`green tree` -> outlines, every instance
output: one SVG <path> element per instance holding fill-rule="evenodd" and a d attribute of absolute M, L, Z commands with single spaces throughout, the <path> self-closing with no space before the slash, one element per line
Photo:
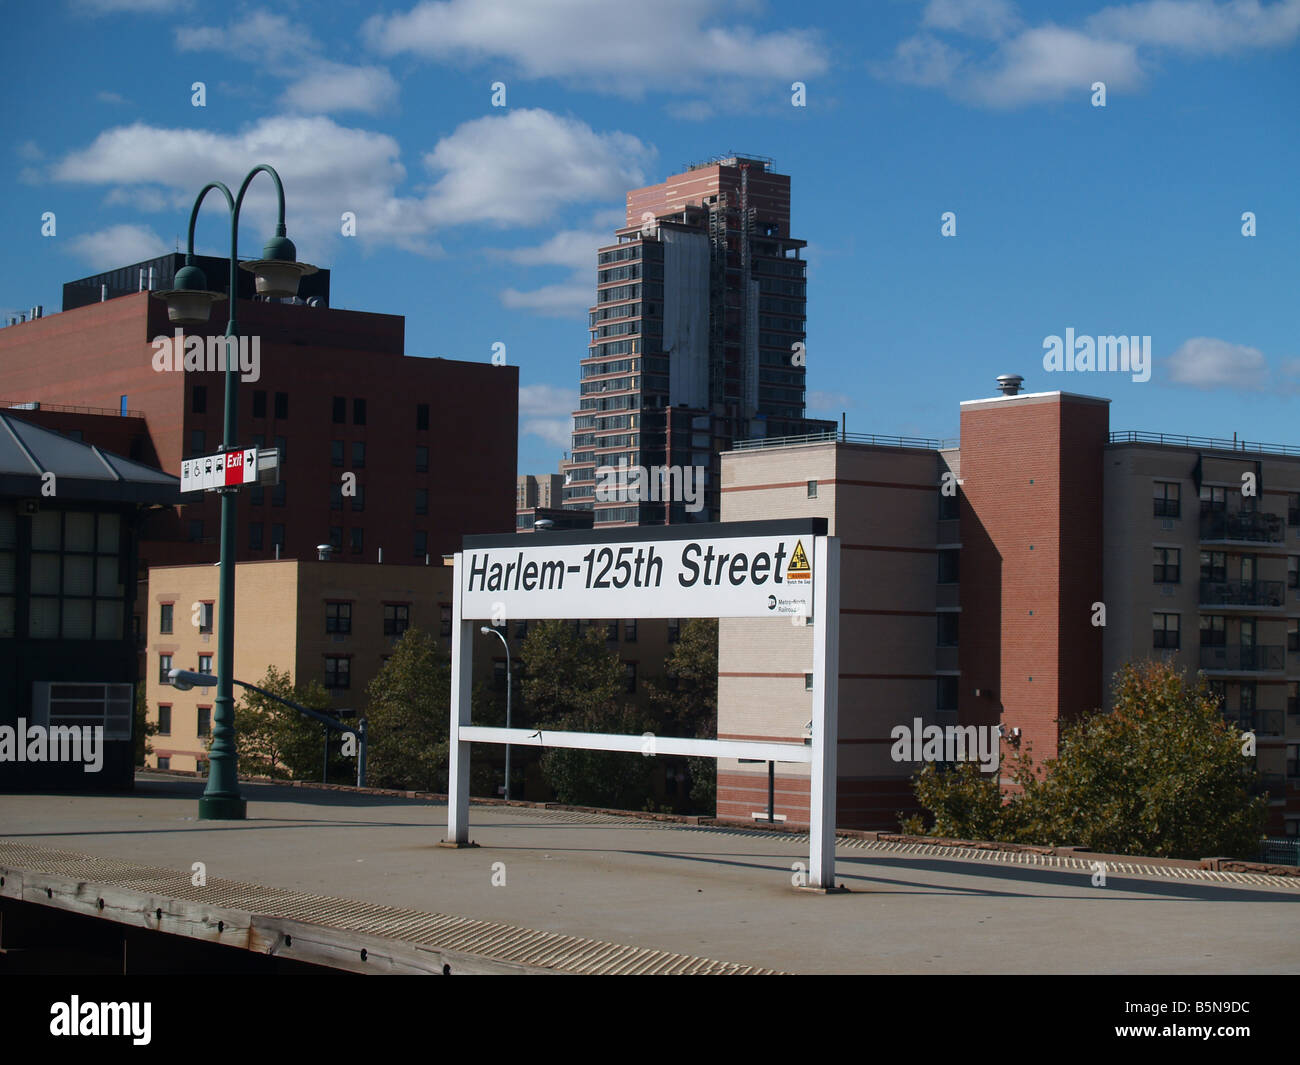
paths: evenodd
<path fill-rule="evenodd" d="M 646 681 L 650 701 L 656 712 L 658 731 L 671 735 L 695 738 L 717 738 L 717 716 L 718 623 L 716 619 L 688 619 L 680 630 L 680 636 L 665 662 L 665 678 L 661 681 Z M 716 758 L 685 758 L 690 777 L 690 799 L 693 810 L 712 813 L 716 810 Z"/>
<path fill-rule="evenodd" d="M 148 721 L 147 714 L 146 685 L 141 682 L 136 684 L 135 701 L 133 714 L 134 764 L 138 767 L 143 766 L 147 755 L 152 753 L 153 747 L 147 740 L 158 732 L 158 723 Z"/>
<path fill-rule="evenodd" d="M 1266 817 L 1266 800 L 1257 794 L 1258 773 L 1243 753 L 1244 735 L 1225 718 L 1203 675 L 1191 682 L 1166 662 L 1126 665 L 1115 677 L 1112 713 L 1094 713 L 1063 728 L 1059 756 L 1046 762 L 1038 775 L 1028 755 L 1018 760 L 1012 775 L 1022 794 L 1005 801 L 993 774 L 984 779 L 969 765 L 945 773 L 928 766 L 913 781 L 917 799 L 931 816 L 933 834 L 1049 845 L 1078 845 L 1100 852 L 1195 859 L 1209 855 L 1256 856 Z"/>
<path fill-rule="evenodd" d="M 523 668 L 521 692 L 525 715 L 516 714 L 517 725 L 530 718 L 530 726 L 567 731 L 637 734 L 653 730 L 654 720 L 627 702 L 624 669 L 618 656 L 606 649 L 603 633 L 595 627 L 580 637 L 571 624 L 551 619 L 531 628 L 518 654 Z M 653 767 L 651 759 L 639 753 L 592 751 L 550 748 L 541 755 L 541 770 L 559 802 L 580 805 L 604 805 L 625 808 L 641 808 L 650 796 Z"/>
<path fill-rule="evenodd" d="M 389 659 L 369 686 L 366 712 L 368 741 L 367 781 L 372 786 L 444 793 L 447 789 L 451 684 L 450 664 L 431 635 L 416 628 L 408 628 Z"/>
<path fill-rule="evenodd" d="M 258 692 L 245 690 L 234 706 L 239 768 L 242 773 L 281 779 L 318 780 L 321 774 L 324 725 Z M 290 673 L 271 666 L 258 685 L 270 692 L 314 710 L 329 712 L 332 700 L 318 680 L 306 685 L 293 683 Z M 331 768 L 331 776 L 337 770 L 342 780 L 345 774 L 343 763 L 337 761 Z"/>

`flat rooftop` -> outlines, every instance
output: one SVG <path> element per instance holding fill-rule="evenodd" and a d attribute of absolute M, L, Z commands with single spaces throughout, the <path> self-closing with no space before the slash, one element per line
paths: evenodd
<path fill-rule="evenodd" d="M 195 818 L 203 781 L 145 775 L 128 796 L 6 794 L 0 798 L 0 867 L 8 868 L 11 893 L 22 869 L 30 884 L 58 871 L 93 905 L 98 883 L 185 900 L 216 912 L 280 913 L 306 926 L 317 920 L 355 944 L 376 935 L 424 939 L 486 962 L 481 971 L 668 971 L 844 973 L 1300 973 L 1300 944 L 1291 933 L 1300 895 L 1300 878 L 1199 870 L 1142 859 L 1107 864 L 1106 887 L 1093 887 L 1092 858 L 945 850 L 937 846 L 842 839 L 837 849 L 837 879 L 850 893 L 823 895 L 793 890 L 792 865 L 807 861 L 807 837 L 782 832 L 670 823 L 600 813 L 473 804 L 469 832 L 478 849 L 437 847 L 446 834 L 446 806 L 440 802 L 271 784 L 243 784 L 249 818 L 242 822 L 200 822 Z M 207 885 L 190 886 L 195 861 L 206 866 Z"/>

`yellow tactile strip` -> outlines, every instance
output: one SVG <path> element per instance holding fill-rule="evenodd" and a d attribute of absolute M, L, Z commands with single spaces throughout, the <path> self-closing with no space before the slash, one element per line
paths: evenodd
<path fill-rule="evenodd" d="M 357 934 L 399 940 L 429 949 L 450 951 L 560 973 L 614 975 L 771 975 L 771 970 L 669 952 L 605 942 L 502 924 L 210 877 L 203 887 L 193 885 L 188 872 L 0 840 L 0 869 L 62 877 L 152 896 L 168 897 L 256 915 L 283 918 Z"/>

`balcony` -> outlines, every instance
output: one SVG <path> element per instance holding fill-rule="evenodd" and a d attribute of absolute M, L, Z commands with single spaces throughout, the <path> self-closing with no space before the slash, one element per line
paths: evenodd
<path fill-rule="evenodd" d="M 1254 543 L 1283 543 L 1285 538 L 1285 526 L 1280 515 L 1258 512 L 1227 513 L 1222 511 L 1208 511 L 1200 515 L 1200 540 Z"/>
<path fill-rule="evenodd" d="M 1285 603 L 1283 581 L 1254 581 L 1228 580 L 1214 581 L 1201 579 L 1199 604 L 1206 606 L 1282 607 Z"/>
<path fill-rule="evenodd" d="M 1251 731 L 1261 736 L 1280 736 L 1285 734 L 1284 713 L 1280 710 L 1245 710 L 1225 708 L 1223 712 L 1225 719 L 1243 731 Z"/>
<path fill-rule="evenodd" d="M 1262 672 L 1282 672 L 1285 666 L 1285 652 L 1281 646 L 1246 645 L 1229 645 L 1225 646 L 1200 646 L 1200 668 L 1209 671 Z"/>

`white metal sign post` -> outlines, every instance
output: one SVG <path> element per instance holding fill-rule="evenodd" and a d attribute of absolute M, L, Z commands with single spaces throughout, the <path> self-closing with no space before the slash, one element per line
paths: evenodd
<path fill-rule="evenodd" d="M 481 620 L 724 617 L 771 618 L 790 624 L 793 616 L 812 617 L 814 630 L 812 744 L 654 737 L 653 753 L 811 764 L 809 887 L 833 888 L 838 696 L 839 540 L 826 535 L 825 519 L 663 526 L 652 538 L 644 528 L 468 537 L 455 557 L 453 604 L 451 733 L 447 846 L 469 846 L 469 754 L 473 743 L 645 752 L 647 740 L 641 736 L 473 726 L 470 719 L 473 625 Z"/>

